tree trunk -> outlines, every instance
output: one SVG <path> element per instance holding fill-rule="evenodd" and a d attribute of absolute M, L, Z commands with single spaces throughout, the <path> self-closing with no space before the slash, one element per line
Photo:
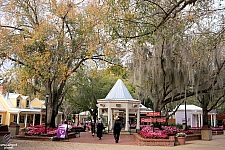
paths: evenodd
<path fill-rule="evenodd" d="M 56 126 L 55 118 L 57 117 L 58 113 L 58 104 L 57 103 L 53 103 L 53 106 L 51 118 L 50 127 L 55 128 Z"/>
<path fill-rule="evenodd" d="M 208 112 L 207 108 L 203 108 L 203 127 L 205 127 L 209 128 L 208 119 Z"/>
<path fill-rule="evenodd" d="M 202 99 L 201 100 L 201 105 L 203 116 L 202 115 L 203 119 L 203 128 L 209 128 L 210 127 L 208 123 L 208 111 L 207 107 L 209 104 L 209 95 L 203 95 Z"/>
<path fill-rule="evenodd" d="M 56 124 L 55 119 L 57 117 L 58 113 L 58 109 L 61 104 L 60 100 L 62 97 L 62 93 L 65 86 L 66 80 L 62 81 L 59 85 L 59 89 L 58 86 L 52 87 L 52 85 L 55 85 L 49 80 L 47 80 L 46 85 L 46 93 L 49 94 L 49 99 L 47 104 L 48 106 L 47 112 L 48 114 L 47 119 L 48 117 L 47 121 L 47 125 L 50 125 L 50 127 L 55 128 Z"/>

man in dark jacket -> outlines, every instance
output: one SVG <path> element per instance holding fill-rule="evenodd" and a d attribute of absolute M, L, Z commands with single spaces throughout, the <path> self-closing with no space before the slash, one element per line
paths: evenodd
<path fill-rule="evenodd" d="M 113 127 L 113 131 L 115 142 L 118 143 L 120 134 L 122 128 L 122 124 L 120 119 L 117 115 L 115 118 L 115 121 Z"/>

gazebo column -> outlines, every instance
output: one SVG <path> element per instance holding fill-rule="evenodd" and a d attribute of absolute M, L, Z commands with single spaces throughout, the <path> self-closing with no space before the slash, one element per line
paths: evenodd
<path fill-rule="evenodd" d="M 137 120 L 136 129 L 139 130 L 140 128 L 140 107 L 138 107 L 137 112 Z"/>
<path fill-rule="evenodd" d="M 100 118 L 100 107 L 98 107 L 98 118 Z"/>
<path fill-rule="evenodd" d="M 111 115 L 112 117 L 112 113 L 111 106 L 109 104 L 108 111 L 108 123 L 110 131 L 112 128 L 112 120 L 113 122 Z"/>
<path fill-rule="evenodd" d="M 99 108 L 98 106 L 98 118 L 101 118 L 102 116 L 102 108 Z"/>
<path fill-rule="evenodd" d="M 126 107 L 126 120 L 125 127 L 125 131 L 128 131 L 128 127 L 129 119 L 129 106 L 127 102 Z"/>

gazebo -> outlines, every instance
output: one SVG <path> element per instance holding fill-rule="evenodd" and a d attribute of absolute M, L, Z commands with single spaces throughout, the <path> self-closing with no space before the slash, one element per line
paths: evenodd
<path fill-rule="evenodd" d="M 136 129 L 139 129 L 140 123 L 140 106 L 141 102 L 142 101 L 133 99 L 130 93 L 120 78 L 117 81 L 106 97 L 105 99 L 98 99 L 97 101 L 98 113 L 98 117 L 100 118 L 104 116 L 107 118 L 108 128 L 109 129 L 111 129 L 114 121 L 114 117 L 118 115 L 121 119 L 124 126 L 125 131 L 128 131 L 130 122 L 132 118 L 136 119 L 135 121 L 136 125 Z"/>

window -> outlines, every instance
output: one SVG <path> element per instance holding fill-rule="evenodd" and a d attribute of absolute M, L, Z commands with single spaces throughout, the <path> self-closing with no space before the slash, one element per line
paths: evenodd
<path fill-rule="evenodd" d="M 20 116 L 20 120 L 19 123 L 24 123 L 24 116 Z"/>
<path fill-rule="evenodd" d="M 26 103 L 26 108 L 30 107 L 29 106 L 29 100 L 27 100 Z"/>
<path fill-rule="evenodd" d="M 17 99 L 17 107 L 20 107 L 20 101 L 21 100 Z"/>
<path fill-rule="evenodd" d="M 2 124 L 2 115 L 0 115 L 0 124 Z"/>
<path fill-rule="evenodd" d="M 14 115 L 14 117 L 13 122 L 17 122 L 17 115 Z"/>

